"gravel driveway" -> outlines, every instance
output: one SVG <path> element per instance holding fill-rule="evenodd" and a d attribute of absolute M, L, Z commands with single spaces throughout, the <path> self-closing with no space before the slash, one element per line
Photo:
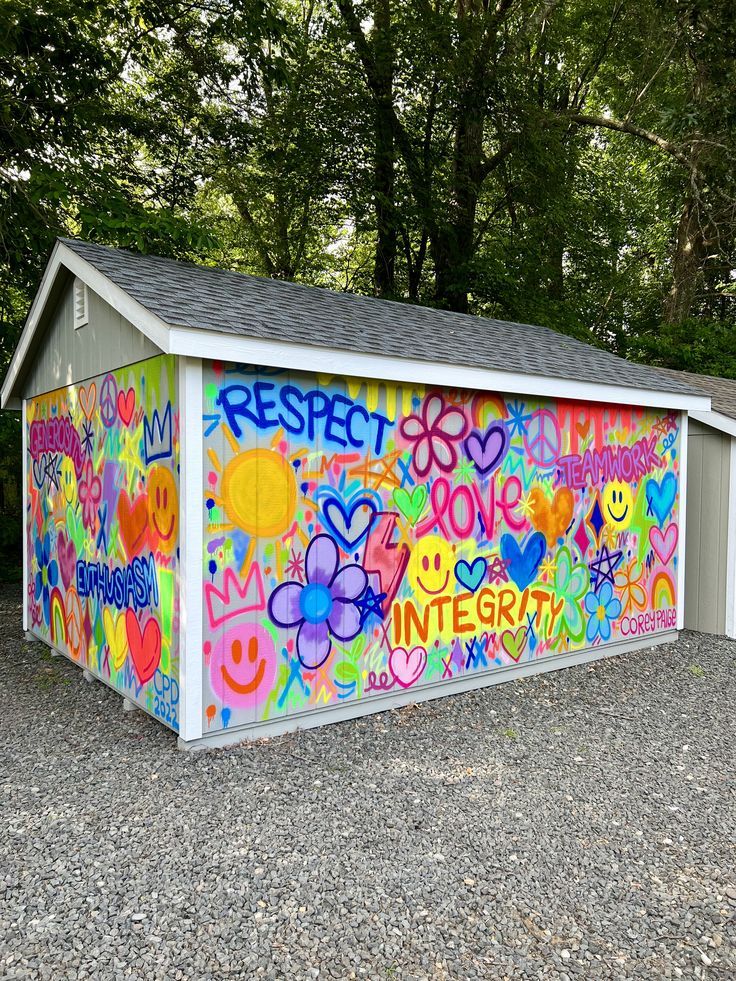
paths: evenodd
<path fill-rule="evenodd" d="M 174 737 L 141 713 L 123 714 L 120 698 L 99 684 L 85 685 L 78 669 L 21 640 L 19 590 L 0 593 L 0 730 L 3 813 L 0 850 L 0 977 L 103 978 L 371 977 L 376 978 L 736 978 L 736 643 L 688 633 L 674 645 L 247 747 L 189 755 L 176 751 Z"/>

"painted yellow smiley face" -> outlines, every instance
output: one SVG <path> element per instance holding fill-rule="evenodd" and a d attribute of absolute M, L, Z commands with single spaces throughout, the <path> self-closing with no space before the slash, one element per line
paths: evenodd
<path fill-rule="evenodd" d="M 619 528 L 626 528 L 630 524 L 633 510 L 633 497 L 630 485 L 620 481 L 614 481 L 607 484 L 602 495 L 603 510 L 606 521 Z"/>
<path fill-rule="evenodd" d="M 407 576 L 414 591 L 420 598 L 422 594 L 433 596 L 444 594 L 452 584 L 452 571 L 454 567 L 454 554 L 452 545 L 444 539 L 434 535 L 428 535 L 416 541 L 407 568 Z"/>
<path fill-rule="evenodd" d="M 176 485 L 172 472 L 164 466 L 154 466 L 148 476 L 148 507 L 149 529 L 152 539 L 163 553 L 170 554 L 177 544 L 178 518 L 178 497 Z"/>
<path fill-rule="evenodd" d="M 60 483 L 65 502 L 68 504 L 74 504 L 77 500 L 77 479 L 73 461 L 70 457 L 64 457 L 61 464 L 60 473 Z"/>

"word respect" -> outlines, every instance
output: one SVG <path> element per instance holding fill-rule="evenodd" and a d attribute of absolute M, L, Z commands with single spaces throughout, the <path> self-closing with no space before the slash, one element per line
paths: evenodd
<path fill-rule="evenodd" d="M 320 389 L 313 389 L 305 392 L 290 384 L 278 386 L 274 382 L 258 381 L 251 385 L 235 384 L 222 388 L 217 395 L 216 404 L 222 407 L 230 427 L 236 438 L 242 437 L 241 421 L 245 420 L 263 431 L 280 427 L 292 435 L 305 435 L 313 441 L 319 432 L 326 441 L 341 447 L 362 448 L 369 445 L 376 455 L 380 455 L 384 444 L 385 430 L 393 424 L 389 418 L 377 412 L 369 412 L 365 406 L 340 393 L 328 393 Z"/>

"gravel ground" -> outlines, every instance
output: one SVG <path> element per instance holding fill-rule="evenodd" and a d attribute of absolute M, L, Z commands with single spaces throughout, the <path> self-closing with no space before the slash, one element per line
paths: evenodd
<path fill-rule="evenodd" d="M 736 978 L 736 643 L 688 633 L 674 645 L 250 746 L 190 755 L 177 752 L 173 736 L 141 713 L 122 714 L 121 698 L 99 684 L 85 685 L 77 668 L 21 640 L 19 590 L 0 593 L 0 764 L 4 810 L 0 842 L 0 977 L 105 978 L 369 977 L 374 978 Z"/>

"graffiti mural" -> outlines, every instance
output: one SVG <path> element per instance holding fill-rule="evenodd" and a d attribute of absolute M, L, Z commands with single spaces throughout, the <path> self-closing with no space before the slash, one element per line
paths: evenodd
<path fill-rule="evenodd" d="M 204 732 L 293 715 L 392 692 L 403 692 L 676 628 L 680 424 L 677 413 L 372 383 L 212 363 L 204 368 Z"/>
<path fill-rule="evenodd" d="M 179 676 L 178 601 L 179 442 L 175 358 L 163 355 L 29 400 L 26 407 L 28 506 L 28 612 L 30 629 L 171 727 L 178 731 Z"/>

